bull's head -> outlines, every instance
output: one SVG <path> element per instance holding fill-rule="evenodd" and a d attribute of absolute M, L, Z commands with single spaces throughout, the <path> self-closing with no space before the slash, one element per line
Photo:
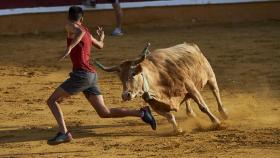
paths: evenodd
<path fill-rule="evenodd" d="M 132 60 L 128 60 L 123 62 L 119 65 L 108 67 L 103 66 L 102 64 L 95 60 L 94 61 L 97 66 L 103 70 L 107 72 L 117 72 L 121 81 L 123 85 L 123 89 L 122 98 L 125 101 L 131 100 L 137 96 L 141 96 L 144 93 L 143 88 L 143 78 L 141 75 L 142 70 L 142 66 L 139 64 L 142 62 L 146 59 L 147 55 L 149 55 L 149 49 L 150 43 L 147 43 L 147 44 L 139 58 Z"/>

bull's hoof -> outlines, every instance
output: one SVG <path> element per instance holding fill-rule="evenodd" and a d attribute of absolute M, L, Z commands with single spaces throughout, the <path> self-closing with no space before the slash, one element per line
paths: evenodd
<path fill-rule="evenodd" d="M 181 128 L 176 128 L 178 129 L 174 129 L 173 134 L 176 135 L 182 135 L 186 132 Z"/>
<path fill-rule="evenodd" d="M 216 119 L 212 121 L 212 126 L 218 126 L 222 123 L 221 122 L 220 120 L 216 118 Z"/>
<path fill-rule="evenodd" d="M 214 131 L 215 130 L 223 130 L 227 128 L 228 126 L 227 125 L 223 123 L 218 123 L 220 124 L 214 124 L 209 128 Z"/>
<path fill-rule="evenodd" d="M 226 109 L 219 109 L 220 114 L 223 120 L 224 118 L 224 120 L 228 119 L 228 113 Z"/>
<path fill-rule="evenodd" d="M 186 112 L 187 116 L 190 118 L 195 118 L 196 116 L 197 115 L 193 112 Z"/>

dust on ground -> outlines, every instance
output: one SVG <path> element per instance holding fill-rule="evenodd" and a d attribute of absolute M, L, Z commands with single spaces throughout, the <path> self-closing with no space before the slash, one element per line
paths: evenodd
<path fill-rule="evenodd" d="M 61 104 L 67 124 L 75 139 L 73 142 L 56 146 L 47 145 L 46 140 L 54 136 L 56 132 L 55 121 L 45 102 L 57 86 L 66 79 L 71 68 L 70 59 L 59 63 L 56 58 L 63 52 L 65 45 L 65 33 L 48 33 L 13 35 L 0 35 L 0 110 L 0 157 L 154 157 L 267 157 L 279 157 L 280 153 L 280 68 L 280 22 L 273 22 L 263 22 L 215 25 L 189 26 L 182 24 L 178 26 L 168 25 L 155 25 L 125 26 L 125 36 L 119 37 L 106 37 L 104 50 L 93 50 L 92 56 L 107 65 L 117 64 L 125 59 L 131 59 L 138 56 L 147 41 L 151 42 L 152 49 L 169 47 L 186 41 L 198 44 L 210 62 L 216 74 L 221 92 L 223 102 L 229 113 L 229 119 L 222 121 L 226 128 L 221 130 L 211 128 L 210 120 L 198 110 L 196 103 L 192 102 L 192 106 L 199 118 L 195 119 L 186 118 L 184 105 L 176 115 L 178 121 L 186 132 L 182 135 L 172 135 L 172 126 L 162 117 L 154 113 L 158 123 L 158 128 L 156 132 L 136 118 L 108 119 L 100 119 L 82 94 L 67 99 Z M 119 107 L 138 108 L 144 103 L 139 99 L 123 103 L 120 96 L 122 87 L 116 74 L 104 73 L 98 69 L 99 83 L 107 105 L 111 107 Z M 216 116 L 220 117 L 215 99 L 207 88 L 203 92 L 203 96 L 210 108 Z M 108 34 L 112 28 L 105 28 Z"/>

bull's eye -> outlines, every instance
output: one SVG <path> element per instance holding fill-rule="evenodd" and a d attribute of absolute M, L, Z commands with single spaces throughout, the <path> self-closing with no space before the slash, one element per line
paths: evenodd
<path fill-rule="evenodd" d="M 130 78 L 129 76 L 129 80 L 134 80 L 135 78 L 136 73 L 134 72 L 132 72 Z"/>
<path fill-rule="evenodd" d="M 132 77 L 133 77 L 137 74 L 135 72 L 132 72 Z"/>

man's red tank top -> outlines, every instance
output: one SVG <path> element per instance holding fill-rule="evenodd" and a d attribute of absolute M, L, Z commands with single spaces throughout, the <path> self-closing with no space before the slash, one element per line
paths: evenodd
<path fill-rule="evenodd" d="M 90 65 L 90 55 L 92 44 L 91 35 L 88 29 L 84 26 L 80 25 L 80 27 L 85 33 L 80 42 L 71 50 L 70 55 L 71 60 L 73 65 L 73 71 L 78 70 L 84 70 L 88 72 L 96 72 L 95 68 L 94 67 Z M 73 39 L 67 38 L 67 45 L 69 46 L 71 43 Z"/>

